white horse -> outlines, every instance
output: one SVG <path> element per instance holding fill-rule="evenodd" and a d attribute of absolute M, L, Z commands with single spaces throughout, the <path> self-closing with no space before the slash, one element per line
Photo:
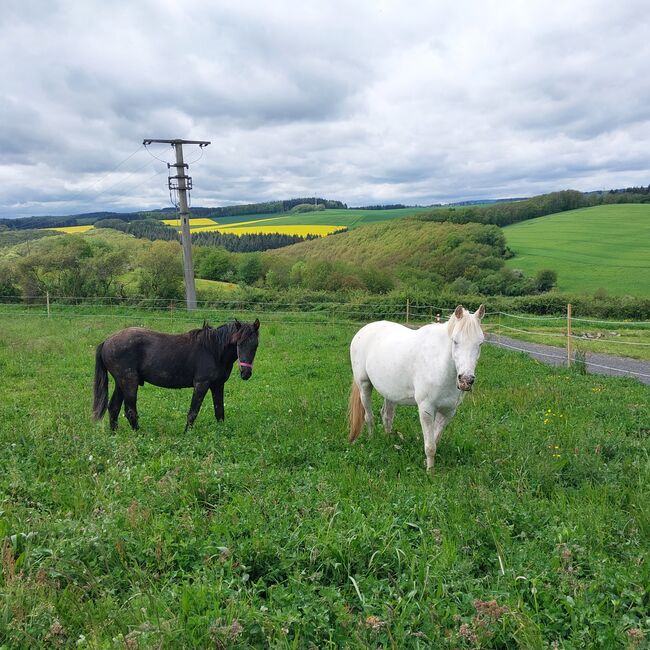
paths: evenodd
<path fill-rule="evenodd" d="M 396 404 L 417 405 L 424 438 L 427 470 L 433 470 L 436 449 L 444 427 L 453 416 L 466 391 L 470 391 L 475 379 L 475 370 L 484 336 L 480 323 L 485 313 L 484 304 L 472 315 L 459 304 L 447 323 L 427 325 L 415 330 L 396 323 L 384 321 L 370 323 L 358 331 L 351 342 L 350 351 L 353 379 L 349 405 L 350 443 L 357 438 L 363 426 L 364 418 L 370 436 L 373 428 L 372 393 L 373 386 L 385 399 L 381 413 L 385 432 L 391 433 Z"/>

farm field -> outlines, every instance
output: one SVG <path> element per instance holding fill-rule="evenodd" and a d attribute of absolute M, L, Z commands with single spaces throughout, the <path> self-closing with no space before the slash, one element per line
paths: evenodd
<path fill-rule="evenodd" d="M 392 220 L 430 210 L 432 208 L 420 208 L 416 207 L 386 210 L 338 209 L 329 209 L 320 211 L 303 213 L 288 213 L 249 215 L 242 215 L 220 218 L 213 220 L 220 225 L 231 228 L 239 228 L 254 224 L 259 225 L 268 221 L 268 225 L 289 226 L 315 225 L 334 226 L 338 228 L 344 227 L 351 229 L 370 223 Z"/>
<path fill-rule="evenodd" d="M 303 236 L 309 234 L 323 236 L 344 228 L 352 229 L 368 223 L 391 220 L 425 211 L 431 208 L 406 208 L 390 210 L 357 210 L 333 209 L 310 213 L 300 213 L 240 215 L 215 219 L 205 218 L 190 218 L 190 232 L 209 232 L 213 231 L 226 232 L 238 235 L 257 233 L 267 233 L 294 234 Z M 41 229 L 69 233 L 83 233 L 93 229 L 93 225 L 84 225 Z M 180 229 L 180 221 L 176 219 L 164 219 L 162 223 Z"/>
<path fill-rule="evenodd" d="M 390 210 L 356 210 L 332 209 L 308 213 L 294 213 L 238 216 L 214 219 L 190 219 L 191 232 L 212 232 L 217 231 L 239 235 L 259 233 L 275 233 L 304 236 L 308 234 L 325 236 L 344 228 L 352 229 L 370 223 L 390 220 L 422 212 L 426 208 L 405 208 Z M 180 220 L 163 220 L 168 225 L 180 227 Z"/>
<path fill-rule="evenodd" d="M 139 395 L 141 430 L 132 433 L 123 417 L 116 434 L 89 419 L 94 347 L 110 333 L 129 324 L 180 332 L 226 314 L 184 314 L 107 310 L 45 317 L 5 305 L 0 316 L 0 535 L 0 647 L 238 647 L 549 648 L 623 648 L 650 631 L 648 585 L 650 581 L 649 388 L 633 380 L 586 376 L 544 366 L 523 356 L 485 346 L 477 371 L 477 384 L 442 437 L 434 476 L 426 475 L 419 423 L 415 409 L 398 409 L 395 422 L 399 435 L 388 437 L 381 430 L 351 447 L 346 441 L 345 420 L 349 382 L 348 343 L 358 326 L 283 322 L 262 316 L 261 342 L 251 382 L 233 376 L 226 386 L 226 422 L 216 425 L 207 399 L 192 432 L 182 433 L 191 393 L 144 386 Z"/>
<path fill-rule="evenodd" d="M 597 206 L 550 215 L 508 226 L 504 230 L 508 245 L 517 255 L 507 262 L 509 267 L 523 270 L 527 274 L 532 275 L 540 269 L 548 268 L 556 270 L 558 275 L 558 288 L 562 291 L 593 294 L 597 290 L 602 288 L 610 295 L 632 295 L 650 298 L 650 204 L 621 204 Z"/>
<path fill-rule="evenodd" d="M 67 234 L 81 234 L 89 231 L 95 228 L 91 225 L 78 225 L 76 226 L 57 227 L 49 228 L 45 228 L 40 230 L 51 230 L 57 232 L 61 232 Z"/>

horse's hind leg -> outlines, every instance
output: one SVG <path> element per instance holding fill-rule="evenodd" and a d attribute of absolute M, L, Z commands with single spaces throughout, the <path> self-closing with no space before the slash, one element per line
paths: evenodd
<path fill-rule="evenodd" d="M 112 431 L 116 431 L 118 424 L 118 419 L 123 401 L 123 394 L 117 382 L 115 382 L 115 387 L 108 406 L 110 422 L 110 427 Z"/>
<path fill-rule="evenodd" d="M 384 399 L 384 403 L 381 412 L 382 420 L 385 432 L 388 433 L 392 433 L 392 428 L 395 410 L 395 403 L 388 400 L 389 399 Z"/>
<path fill-rule="evenodd" d="M 125 415 L 130 425 L 133 430 L 138 430 L 139 426 L 138 422 L 137 405 L 138 380 L 137 376 L 129 377 L 122 381 L 120 387 L 123 395 L 125 408 Z"/>
<path fill-rule="evenodd" d="M 372 391 L 373 387 L 371 382 L 368 380 L 359 381 L 360 397 L 365 413 L 365 421 L 368 431 L 368 435 L 372 437 L 373 431 L 374 417 L 372 409 Z"/>

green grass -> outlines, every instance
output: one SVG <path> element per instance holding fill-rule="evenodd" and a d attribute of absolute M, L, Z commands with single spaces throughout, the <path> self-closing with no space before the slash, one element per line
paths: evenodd
<path fill-rule="evenodd" d="M 279 225 L 306 225 L 310 224 L 329 225 L 338 225 L 353 229 L 366 224 L 391 220 L 431 210 L 431 208 L 403 208 L 388 210 L 371 210 L 333 209 L 304 213 L 287 213 L 248 215 L 242 215 L 214 219 L 220 225 L 226 225 L 234 223 L 246 223 L 252 221 L 259 221 L 267 219 L 274 219 L 268 224 Z"/>
<path fill-rule="evenodd" d="M 347 348 L 356 326 L 263 323 L 253 380 L 230 379 L 226 387 L 226 423 L 216 424 L 207 401 L 192 432 L 182 433 L 191 392 L 142 387 L 139 402 L 141 430 L 133 434 L 122 417 L 116 434 L 88 418 L 95 345 L 117 328 L 138 324 L 179 332 L 201 323 L 205 313 L 171 319 L 157 313 L 100 311 L 82 316 L 69 311 L 50 319 L 17 311 L 0 317 L 0 522 L 0 648 L 70 647 L 415 648 L 548 648 L 626 648 L 632 634 L 649 634 L 650 487 L 648 483 L 650 411 L 649 389 L 635 381 L 578 375 L 544 366 L 521 356 L 486 346 L 478 368 L 476 390 L 470 394 L 442 438 L 434 477 L 426 475 L 418 417 L 412 407 L 397 410 L 395 438 L 378 433 L 351 446 L 346 443 L 345 416 L 350 373 Z"/>
<path fill-rule="evenodd" d="M 530 275 L 541 269 L 548 268 L 556 270 L 558 275 L 558 288 L 562 291 L 591 294 L 602 287 L 610 295 L 632 295 L 650 298 L 650 204 L 622 204 L 600 206 L 559 213 L 527 221 L 504 228 L 508 245 L 517 255 L 507 263 L 512 268 L 518 268 Z"/>

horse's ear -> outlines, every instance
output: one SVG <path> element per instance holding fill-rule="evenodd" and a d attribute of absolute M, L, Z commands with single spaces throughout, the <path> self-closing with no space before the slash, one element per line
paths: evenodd
<path fill-rule="evenodd" d="M 462 318 L 464 313 L 464 309 L 462 305 L 460 303 L 456 308 L 454 312 L 454 316 L 458 319 Z"/>
<path fill-rule="evenodd" d="M 204 319 L 202 327 L 204 329 L 208 327 L 209 327 L 208 323 L 206 319 Z"/>
<path fill-rule="evenodd" d="M 259 319 L 256 318 L 256 319 L 253 324 L 253 326 L 256 331 L 259 330 L 260 326 L 260 323 Z"/>
<path fill-rule="evenodd" d="M 236 331 L 240 330 L 242 326 L 241 322 L 237 319 L 234 320 L 234 324 Z"/>
<path fill-rule="evenodd" d="M 481 304 L 478 309 L 475 313 L 475 315 L 480 321 L 485 315 L 485 308 L 484 304 Z"/>

